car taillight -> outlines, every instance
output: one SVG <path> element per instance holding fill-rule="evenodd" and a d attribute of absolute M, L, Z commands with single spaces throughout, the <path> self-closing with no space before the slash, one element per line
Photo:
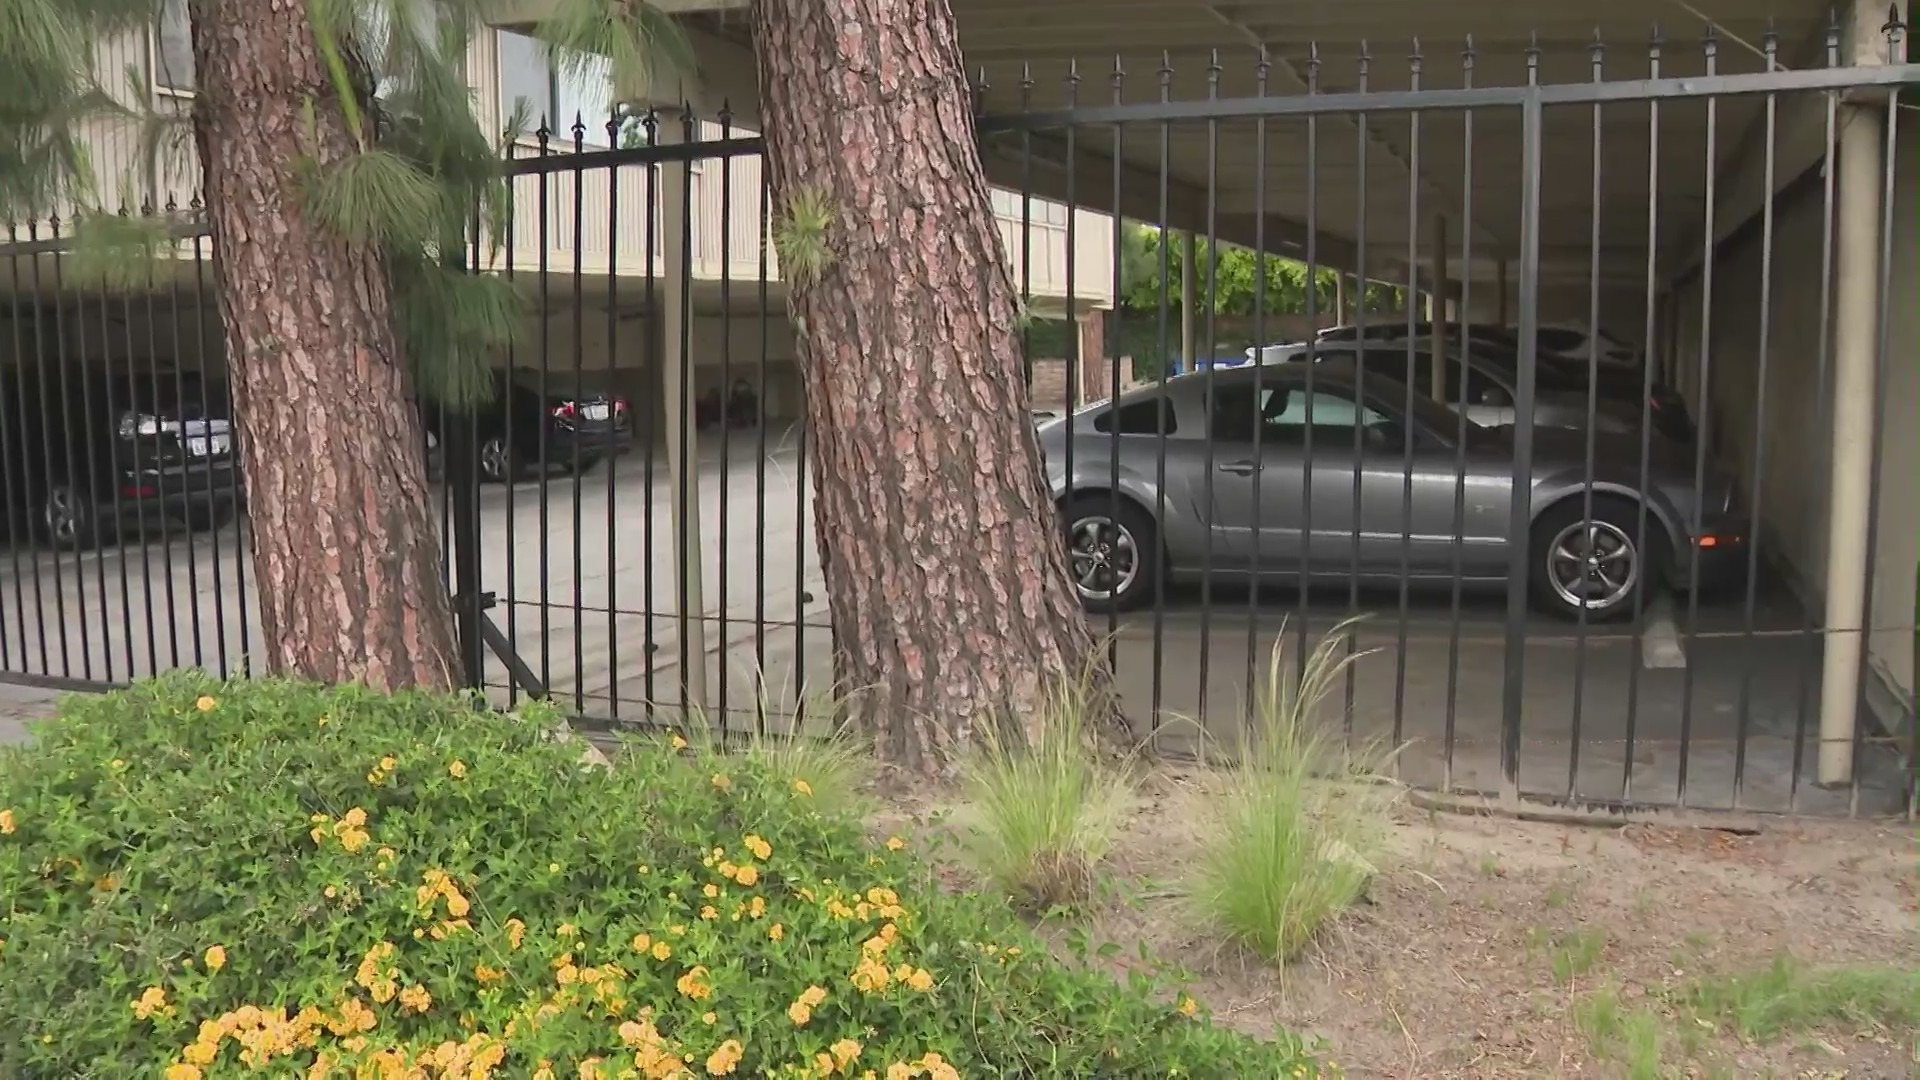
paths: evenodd
<path fill-rule="evenodd" d="M 570 400 L 559 403 L 551 408 L 552 417 L 563 420 L 573 420 L 577 413 L 576 403 Z"/>
<path fill-rule="evenodd" d="M 627 400 L 623 397 L 615 397 L 612 402 L 612 406 L 613 412 L 616 417 L 623 417 L 627 414 L 628 408 Z"/>

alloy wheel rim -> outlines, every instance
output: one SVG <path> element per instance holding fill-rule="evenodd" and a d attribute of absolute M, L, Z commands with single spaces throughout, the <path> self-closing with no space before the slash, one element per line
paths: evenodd
<path fill-rule="evenodd" d="M 1575 522 L 1558 532 L 1548 549 L 1548 576 L 1558 598 L 1572 607 L 1595 611 L 1611 609 L 1630 595 L 1638 581 L 1639 562 L 1633 542 L 1620 527 L 1608 521 Z"/>
<path fill-rule="evenodd" d="M 482 471 L 490 480 L 505 480 L 507 472 L 507 451 L 503 441 L 496 435 L 486 440 L 481 447 L 480 460 Z"/>
<path fill-rule="evenodd" d="M 1074 522 L 1069 532 L 1068 553 L 1071 573 L 1079 594 L 1085 599 L 1106 600 L 1126 592 L 1139 576 L 1139 555 L 1137 542 L 1129 529 L 1104 516 L 1083 517 Z"/>
<path fill-rule="evenodd" d="M 50 534 L 58 542 L 71 542 L 78 534 L 78 516 L 73 496 L 66 488 L 56 488 L 48 494 L 43 515 Z"/>

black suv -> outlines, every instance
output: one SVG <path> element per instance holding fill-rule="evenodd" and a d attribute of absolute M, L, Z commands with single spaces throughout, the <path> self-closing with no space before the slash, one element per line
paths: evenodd
<path fill-rule="evenodd" d="M 71 363 L 65 367 L 0 368 L 0 497 L 10 520 L 29 524 L 7 530 L 15 542 L 33 537 L 66 549 L 88 548 L 165 521 L 186 528 L 217 528 L 232 520 L 242 497 L 230 412 L 223 382 L 194 372 L 114 372 Z"/>
<path fill-rule="evenodd" d="M 632 438 L 630 409 L 626 398 L 597 390 L 585 381 L 576 389 L 572 373 L 548 373 L 543 393 L 538 369 L 524 368 L 496 371 L 493 399 L 477 409 L 474 418 L 479 473 L 483 480 L 497 483 L 548 471 L 552 466 L 586 472 L 605 458 L 630 450 Z M 431 475 L 442 475 L 441 451 L 447 437 L 441 425 L 456 422 L 456 415 L 428 401 L 422 404 Z"/>

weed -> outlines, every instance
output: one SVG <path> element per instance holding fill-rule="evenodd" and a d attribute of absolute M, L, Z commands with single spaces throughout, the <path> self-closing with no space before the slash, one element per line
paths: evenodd
<path fill-rule="evenodd" d="M 1870 966 L 1811 969 L 1783 955 L 1760 971 L 1698 980 L 1682 992 L 1681 1002 L 1705 1019 L 1728 1023 L 1746 1041 L 1761 1042 L 1830 1025 L 1845 1025 L 1858 1028 L 1913 1028 L 1920 1025 L 1920 971 Z"/>
<path fill-rule="evenodd" d="M 1482 855 L 1479 865 L 1479 872 L 1482 877 L 1491 878 L 1504 876 L 1504 871 L 1496 856 L 1490 854 Z"/>
<path fill-rule="evenodd" d="M 1570 890 L 1562 883 L 1557 882 L 1547 889 L 1544 899 L 1545 906 L 1551 910 L 1557 910 L 1566 906 L 1570 899 Z"/>
<path fill-rule="evenodd" d="M 1647 1008 L 1628 1009 L 1623 1006 L 1615 989 L 1608 987 L 1586 996 L 1575 1003 L 1573 1015 L 1576 1028 L 1585 1036 L 1595 1057 L 1620 1061 L 1628 1080 L 1661 1080 L 1664 1075 L 1662 1059 L 1665 1036 L 1664 1025 L 1659 1015 Z"/>
<path fill-rule="evenodd" d="M 1322 637 L 1297 673 L 1286 670 L 1284 633 L 1272 653 L 1264 686 L 1256 697 L 1253 729 L 1217 800 L 1217 816 L 1202 841 L 1189 896 L 1197 915 L 1230 939 L 1271 960 L 1294 955 L 1321 926 L 1360 897 L 1372 875 L 1396 790 L 1382 783 L 1322 778 L 1377 776 L 1391 758 L 1391 751 L 1346 748 L 1313 723 L 1316 708 L 1356 656 L 1338 655 L 1355 620 L 1347 620 Z"/>
<path fill-rule="evenodd" d="M 1041 715 L 1024 718 L 1020 725 L 984 724 L 978 752 L 961 767 L 967 803 L 966 852 L 977 869 L 999 890 L 1026 909 L 1042 912 L 1085 904 L 1095 894 L 1095 866 L 1107 852 L 1132 794 L 1125 770 L 1092 751 L 1088 721 L 1094 690 L 1092 680 L 1061 681 L 1050 694 Z"/>
<path fill-rule="evenodd" d="M 1602 929 L 1576 931 L 1557 937 L 1551 955 L 1552 970 L 1557 981 L 1566 983 L 1592 970 L 1601 958 L 1607 943 L 1607 935 Z"/>

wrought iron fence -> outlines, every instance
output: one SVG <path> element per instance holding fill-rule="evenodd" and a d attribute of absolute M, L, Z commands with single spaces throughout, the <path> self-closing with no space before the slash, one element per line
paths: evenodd
<path fill-rule="evenodd" d="M 1170 752 L 1241 729 L 1271 654 L 1298 665 L 1316 634 L 1361 616 L 1342 648 L 1356 660 L 1324 714 L 1350 738 L 1394 744 L 1401 778 L 1429 789 L 1614 807 L 1677 806 L 1862 814 L 1914 813 L 1913 619 L 1881 598 L 1915 544 L 1911 517 L 1887 512 L 1888 433 L 1913 421 L 1888 388 L 1917 366 L 1910 344 L 1893 340 L 1889 284 L 1902 272 L 1897 199 L 1915 128 L 1896 92 L 1920 80 L 1891 24 L 1880 57 L 1844 58 L 1839 30 L 1826 33 L 1817 64 L 1788 70 L 1772 37 L 1730 57 L 1720 41 L 1356 56 L 1213 53 L 1196 70 L 1125 60 L 980 79 L 980 136 L 1010 261 L 1029 310 L 1028 359 L 1068 556 L 1132 716 Z M 641 146 L 592 151 L 581 122 L 513 148 L 513 219 L 475 232 L 470 268 L 515 280 L 529 301 L 526 332 L 499 359 L 495 404 L 462 415 L 428 403 L 423 416 L 469 679 L 504 705 L 532 693 L 614 726 L 695 707 L 744 730 L 784 722 L 804 696 L 832 688 L 831 628 L 811 515 L 803 381 L 795 367 L 758 137 L 732 122 L 643 115 Z M 57 220 L 9 229 L 9 364 L 0 371 L 7 551 L 0 576 L 0 678 L 101 686 L 184 665 L 245 673 L 254 627 L 248 572 L 244 480 L 232 457 L 208 241 L 192 230 L 142 290 L 76 280 Z M 1829 623 L 1826 495 L 1840 461 L 1864 487 L 1849 505 L 1869 526 L 1853 585 L 1865 590 L 1856 622 Z M 1864 347 L 1844 329 L 1863 242 L 1875 320 Z M 1852 116 L 1873 118 L 1872 177 L 1846 174 Z M 1834 417 L 1865 416 L 1865 448 L 1837 449 Z"/>

